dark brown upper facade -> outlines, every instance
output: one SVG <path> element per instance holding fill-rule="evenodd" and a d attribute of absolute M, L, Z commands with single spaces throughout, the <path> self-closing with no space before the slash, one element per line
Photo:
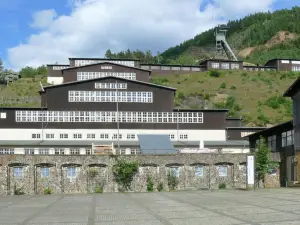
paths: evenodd
<path fill-rule="evenodd" d="M 47 65 L 48 77 L 62 77 L 62 70 L 70 67 L 70 65 L 62 64 L 49 64 Z"/>
<path fill-rule="evenodd" d="M 65 83 L 77 81 L 78 75 L 78 73 L 98 73 L 102 72 L 115 73 L 134 73 L 136 77 L 136 80 L 145 82 L 149 82 L 151 72 L 150 70 L 146 70 L 139 68 L 127 66 L 122 65 L 113 63 L 106 62 L 104 63 L 93 64 L 77 67 L 73 67 L 66 69 L 62 70 L 62 74 L 64 82 Z"/>
<path fill-rule="evenodd" d="M 242 127 L 228 127 L 226 128 L 227 134 L 227 139 L 230 140 L 245 140 L 245 136 L 246 137 L 249 135 L 263 130 L 267 128 L 261 127 L 244 127 L 240 126 Z"/>
<path fill-rule="evenodd" d="M 116 90 L 102 89 L 95 88 L 96 83 L 122 83 L 127 85 L 126 89 L 118 90 L 120 92 L 152 92 L 152 96 L 153 100 L 152 103 L 130 102 L 118 102 L 118 111 L 129 111 L 166 112 L 171 112 L 174 107 L 174 96 L 176 89 L 161 86 L 143 82 L 135 81 L 114 77 L 103 77 L 94 79 L 75 82 L 66 83 L 59 85 L 44 87 L 44 91 L 40 91 L 41 99 L 41 103 L 42 107 L 46 107 L 50 110 L 82 110 L 86 111 L 90 110 L 103 111 L 117 111 L 117 102 L 88 102 L 84 101 L 76 102 L 69 102 L 69 91 L 116 91 Z"/>

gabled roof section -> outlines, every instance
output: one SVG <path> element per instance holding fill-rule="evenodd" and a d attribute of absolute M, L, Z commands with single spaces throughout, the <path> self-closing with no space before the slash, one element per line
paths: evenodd
<path fill-rule="evenodd" d="M 111 59 L 105 58 L 78 58 L 74 57 L 76 58 L 71 57 L 71 58 L 68 59 L 71 60 L 108 60 L 123 61 L 141 61 L 138 59 L 125 59 L 115 58 Z"/>
<path fill-rule="evenodd" d="M 300 76 L 285 92 L 283 95 L 285 97 L 293 97 L 297 92 L 298 91 L 300 90 Z"/>
<path fill-rule="evenodd" d="M 71 70 L 75 69 L 88 67 L 97 65 L 106 64 L 114 65 L 123 67 L 127 68 L 131 68 L 131 69 L 133 68 L 137 70 L 146 71 L 151 73 L 151 70 L 143 69 L 138 67 L 134 67 L 128 66 L 121 64 L 109 62 L 99 62 L 101 63 L 96 63 L 80 66 L 72 67 L 64 69 L 62 69 L 62 71 Z"/>
<path fill-rule="evenodd" d="M 79 81 L 69 82 L 56 85 L 46 86 L 42 87 L 44 88 L 44 90 L 55 88 L 59 88 L 59 87 L 71 85 L 85 83 L 89 82 L 105 80 L 110 78 L 110 79 L 112 78 L 117 80 L 130 82 L 144 85 L 153 87 L 157 87 L 158 88 L 170 90 L 175 92 L 176 90 L 176 88 L 173 88 L 165 86 L 149 83 L 135 80 L 131 80 L 123 78 L 111 76 L 106 76 L 108 77 L 104 77 L 91 79 Z"/>

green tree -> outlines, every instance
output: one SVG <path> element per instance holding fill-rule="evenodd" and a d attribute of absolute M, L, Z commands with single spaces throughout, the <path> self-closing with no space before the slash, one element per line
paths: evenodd
<path fill-rule="evenodd" d="M 270 150 L 266 144 L 265 139 L 262 137 L 260 137 L 259 143 L 255 152 L 255 169 L 257 180 L 257 182 L 262 181 L 265 186 L 265 178 L 266 174 L 270 172 L 272 170 L 278 167 L 278 163 L 273 162 L 272 159 L 272 155 Z"/>
<path fill-rule="evenodd" d="M 0 57 L 0 72 L 2 72 L 4 70 L 3 63 Z"/>
<path fill-rule="evenodd" d="M 105 58 L 110 59 L 114 56 L 113 55 L 110 49 L 108 49 L 105 54 Z"/>

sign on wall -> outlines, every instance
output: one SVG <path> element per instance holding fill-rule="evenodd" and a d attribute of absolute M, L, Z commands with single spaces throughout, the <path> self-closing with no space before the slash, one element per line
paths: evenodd
<path fill-rule="evenodd" d="M 250 185 L 254 185 L 254 180 L 255 176 L 254 169 L 254 156 L 247 156 L 247 184 Z"/>

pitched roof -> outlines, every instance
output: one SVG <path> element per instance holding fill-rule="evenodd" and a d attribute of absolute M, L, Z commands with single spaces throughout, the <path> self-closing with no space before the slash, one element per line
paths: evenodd
<path fill-rule="evenodd" d="M 108 77 L 103 77 L 91 79 L 84 80 L 80 81 L 68 82 L 60 84 L 47 86 L 43 87 L 45 91 L 45 89 L 57 88 L 62 86 L 66 86 L 76 84 L 78 84 L 90 82 L 101 80 L 103 80 L 111 78 L 118 80 L 124 81 L 131 82 L 148 86 L 155 87 L 163 89 L 171 90 L 172 91 L 176 91 L 176 88 L 173 88 L 165 86 L 149 83 L 135 80 L 131 80 L 123 78 L 111 76 L 106 76 Z"/>
<path fill-rule="evenodd" d="M 296 95 L 296 92 L 300 90 L 300 77 L 295 80 L 297 81 L 293 81 L 295 82 L 284 92 L 283 96 L 286 97 L 292 97 L 295 93 Z"/>
<path fill-rule="evenodd" d="M 108 61 L 106 62 L 94 63 L 81 66 L 72 67 L 64 69 L 62 69 L 62 71 L 75 69 L 79 68 L 83 68 L 92 66 L 104 64 L 108 64 L 124 67 L 144 71 L 151 72 L 151 70 L 143 69 L 138 67 L 134 67 L 121 64 L 109 62 Z"/>

